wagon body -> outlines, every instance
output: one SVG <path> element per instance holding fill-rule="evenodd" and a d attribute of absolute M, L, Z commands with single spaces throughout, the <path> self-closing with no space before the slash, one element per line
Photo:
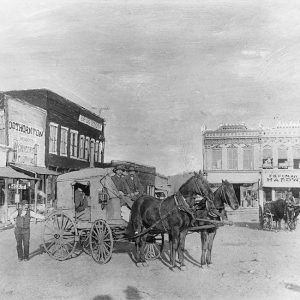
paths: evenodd
<path fill-rule="evenodd" d="M 108 261 L 112 255 L 113 243 L 114 239 L 119 239 L 123 237 L 126 225 L 124 221 L 121 217 L 121 207 L 118 192 L 111 178 L 113 173 L 111 168 L 89 168 L 63 174 L 57 177 L 57 195 L 56 208 L 48 217 L 45 223 L 43 236 L 44 248 L 52 258 L 59 260 L 64 260 L 74 256 L 79 244 L 84 251 L 90 254 L 99 263 L 104 263 Z M 81 218 L 75 211 L 75 188 L 81 187 L 86 194 L 88 205 L 85 210 L 84 218 Z"/>

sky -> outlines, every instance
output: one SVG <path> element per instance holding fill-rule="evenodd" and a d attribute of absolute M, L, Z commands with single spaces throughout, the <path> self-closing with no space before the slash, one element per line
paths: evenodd
<path fill-rule="evenodd" d="M 300 1 L 227 0 L 202 1 L 196 0 L 149 1 L 57 0 L 1 0 L 0 37 L 0 91 L 37 88 L 47 88 L 101 115 L 106 121 L 106 144 L 105 161 L 124 160 L 155 166 L 159 174 L 170 175 L 200 169 L 202 165 L 201 142 L 201 127 L 204 123 L 208 127 L 215 130 L 220 123 L 246 123 L 251 129 L 261 124 L 268 126 L 279 120 L 288 121 L 300 119 Z"/>

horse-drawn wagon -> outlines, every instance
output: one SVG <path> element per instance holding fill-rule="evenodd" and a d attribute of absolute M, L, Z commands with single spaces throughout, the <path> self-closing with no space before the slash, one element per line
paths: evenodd
<path fill-rule="evenodd" d="M 79 248 L 83 249 L 87 253 L 91 255 L 96 262 L 101 263 L 105 263 L 110 260 L 115 242 L 127 241 L 125 234 L 127 224 L 121 217 L 121 207 L 119 194 L 111 178 L 112 170 L 109 168 L 105 169 L 99 168 L 88 168 L 81 170 L 63 174 L 57 177 L 57 198 L 56 207 L 46 219 L 43 231 L 43 244 L 46 252 L 53 258 L 57 260 L 65 260 L 74 256 Z M 148 259 L 155 258 L 159 253 L 156 243 L 155 235 L 145 247 Z M 86 203 L 85 207 L 80 211 L 76 211 L 77 191 L 80 190 Z"/>
<path fill-rule="evenodd" d="M 121 217 L 121 205 L 117 190 L 111 178 L 111 169 L 89 168 L 60 175 L 57 179 L 57 198 L 56 209 L 50 213 L 45 221 L 43 233 L 43 242 L 45 250 L 51 257 L 57 260 L 66 260 L 76 255 L 78 248 L 91 255 L 97 263 L 106 263 L 111 259 L 114 243 L 129 240 L 125 233 L 128 228 L 127 223 Z M 130 241 L 139 242 L 141 236 L 143 240 L 142 247 L 143 256 L 146 260 L 158 257 L 163 246 L 164 233 L 168 233 L 171 240 L 171 247 L 172 251 L 181 251 L 172 246 L 175 239 L 176 234 L 182 231 L 195 231 L 213 229 L 222 222 L 216 220 L 221 215 L 209 216 L 213 211 L 224 210 L 224 202 L 236 209 L 237 200 L 231 205 L 232 200 L 226 181 L 222 185 L 218 194 L 215 198 L 215 203 L 220 203 L 221 207 L 215 207 L 212 199 L 214 195 L 201 175 L 195 174 L 192 179 L 183 184 L 177 195 L 174 195 L 162 200 L 146 195 L 137 199 L 133 206 L 131 216 L 131 226 L 132 218 L 135 223 L 141 216 L 136 216 L 138 205 L 143 201 L 154 203 L 153 210 L 156 214 L 153 220 L 146 218 L 140 228 L 136 228 L 130 236 Z M 191 223 L 194 199 L 200 195 L 204 201 L 204 217 L 198 219 L 192 228 Z M 78 209 L 78 189 L 82 193 L 85 203 L 84 209 Z M 185 218 L 185 226 L 176 224 L 176 218 Z M 161 237 L 161 249 L 155 242 Z M 139 243 L 137 255 L 142 248 Z M 211 246 L 207 250 L 211 252 Z M 169 255 L 174 257 L 174 253 Z"/>

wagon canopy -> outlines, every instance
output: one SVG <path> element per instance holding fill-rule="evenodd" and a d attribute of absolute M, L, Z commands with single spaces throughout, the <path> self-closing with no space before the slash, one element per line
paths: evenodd
<path fill-rule="evenodd" d="M 67 173 L 57 176 L 57 208 L 74 209 L 74 186 L 76 185 L 77 187 L 86 186 L 88 191 L 87 195 L 91 197 L 92 206 L 95 206 L 98 201 L 98 196 L 99 190 L 105 186 L 112 181 L 109 175 L 113 172 L 110 168 L 105 169 L 101 168 L 87 168 Z"/>

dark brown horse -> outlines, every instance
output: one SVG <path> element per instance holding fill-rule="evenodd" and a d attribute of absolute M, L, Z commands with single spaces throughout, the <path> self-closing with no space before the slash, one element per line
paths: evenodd
<path fill-rule="evenodd" d="M 147 238 L 147 234 L 152 232 L 159 233 L 169 233 L 170 255 L 170 262 L 173 269 L 176 265 L 175 259 L 178 252 L 179 267 L 184 266 L 184 254 L 185 238 L 189 227 L 194 216 L 192 211 L 197 198 L 201 197 L 207 199 L 206 207 L 210 210 L 214 210 L 212 200 L 213 194 L 207 182 L 201 174 L 196 174 L 183 184 L 175 195 L 170 196 L 163 200 L 159 200 L 150 196 L 144 195 L 136 200 L 132 207 L 130 221 L 127 230 L 127 234 L 135 239 L 137 258 L 137 262 L 145 262 L 144 247 Z"/>
<path fill-rule="evenodd" d="M 232 185 L 227 180 L 223 181 L 223 179 L 221 186 L 214 192 L 214 196 L 213 201 L 214 205 L 219 212 L 219 215 L 215 214 L 215 215 L 208 212 L 202 209 L 198 210 L 196 214 L 198 218 L 206 218 L 219 221 L 223 220 L 227 220 L 227 216 L 225 208 L 226 203 L 231 209 L 235 210 L 239 208 L 239 203 Z M 200 231 L 201 235 L 202 250 L 201 259 L 201 265 L 207 265 L 211 264 L 211 255 L 213 244 L 217 229 L 217 227 L 203 230 Z M 196 224 L 200 226 L 208 223 L 200 221 Z"/>

